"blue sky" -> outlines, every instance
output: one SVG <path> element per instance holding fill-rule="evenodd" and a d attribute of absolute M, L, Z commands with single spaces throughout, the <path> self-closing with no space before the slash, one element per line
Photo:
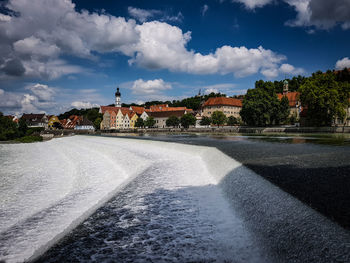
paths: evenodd
<path fill-rule="evenodd" d="M 10 0 L 0 2 L 0 110 L 6 114 L 20 114 L 24 112 L 43 112 L 57 114 L 74 107 L 88 107 L 113 103 L 115 88 L 120 85 L 123 101 L 140 103 L 150 100 L 168 100 L 179 99 L 197 94 L 199 89 L 207 93 L 212 91 L 225 93 L 229 95 L 244 94 L 246 90 L 253 87 L 256 80 L 278 80 L 300 74 L 308 77 L 313 71 L 350 67 L 349 53 L 350 35 L 350 0 L 265 0 L 147 1 L 100 1 Z"/>

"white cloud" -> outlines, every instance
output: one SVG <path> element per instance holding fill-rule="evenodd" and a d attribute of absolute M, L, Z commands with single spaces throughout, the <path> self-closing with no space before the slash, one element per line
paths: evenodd
<path fill-rule="evenodd" d="M 157 10 L 147 10 L 133 7 L 129 6 L 131 7 L 128 7 L 128 11 L 129 15 L 141 22 L 145 22 L 146 21 L 150 18 L 154 16 L 156 14 L 160 12 Z"/>
<path fill-rule="evenodd" d="M 350 28 L 350 0 L 284 0 L 282 1 L 293 7 L 296 12 L 296 18 L 286 21 L 286 25 L 294 27 L 313 27 L 317 29 L 323 29 L 327 30 L 333 27 L 339 23 L 343 29 L 346 30 Z M 243 4 L 247 9 L 251 9 L 260 8 L 266 5 L 277 1 L 273 0 L 233 0 L 233 2 L 238 2 Z M 306 32 L 314 32 L 309 30 Z"/>
<path fill-rule="evenodd" d="M 279 69 L 282 74 L 289 74 L 296 75 L 303 74 L 305 72 L 304 69 L 300 68 L 296 68 L 293 66 L 289 64 L 282 64 Z"/>
<path fill-rule="evenodd" d="M 345 57 L 342 59 L 337 61 L 335 67 L 338 71 L 339 70 L 346 68 L 350 68 L 350 61 L 349 57 Z"/>
<path fill-rule="evenodd" d="M 209 88 L 205 89 L 204 93 L 206 94 L 215 93 L 219 93 L 219 90 L 215 88 Z"/>
<path fill-rule="evenodd" d="M 233 0 L 233 2 L 238 2 L 244 4 L 244 6 L 248 9 L 252 9 L 256 8 L 261 7 L 274 1 L 272 0 Z"/>
<path fill-rule="evenodd" d="M 41 40 L 33 36 L 26 38 L 25 39 L 16 41 L 13 45 L 16 52 L 21 55 L 26 55 L 42 57 L 55 57 L 59 54 L 60 50 L 55 44 L 52 45 Z"/>
<path fill-rule="evenodd" d="M 162 91 L 172 89 L 172 88 L 171 84 L 165 82 L 161 79 L 157 79 L 145 81 L 143 79 L 139 79 L 135 81 L 134 81 L 133 85 L 131 89 L 132 89 L 133 94 L 136 94 L 140 96 L 143 95 L 147 95 L 160 94 Z"/>
<path fill-rule="evenodd" d="M 128 12 L 130 16 L 142 23 L 156 18 L 161 21 L 180 22 L 183 20 L 183 16 L 181 12 L 180 13 L 179 11 L 177 15 L 171 15 L 166 12 L 161 10 L 149 9 L 142 9 L 129 6 L 128 8 Z"/>
<path fill-rule="evenodd" d="M 201 9 L 201 12 L 202 16 L 205 16 L 206 12 L 208 11 L 209 7 L 206 3 Z"/>
<path fill-rule="evenodd" d="M 24 89 L 29 90 L 41 101 L 52 101 L 56 93 L 54 89 L 46 85 L 37 83 L 38 84 L 28 86 Z"/>
<path fill-rule="evenodd" d="M 77 101 L 75 101 L 71 103 L 71 106 L 75 108 L 82 109 L 90 109 L 88 108 L 100 107 L 98 106 L 100 105 L 89 102 Z"/>
<path fill-rule="evenodd" d="M 195 74 L 213 74 L 217 73 L 224 74 L 232 73 L 237 77 L 242 77 L 257 73 L 269 69 L 277 69 L 282 61 L 286 59 L 285 56 L 277 54 L 270 50 L 267 50 L 262 47 L 255 49 L 248 49 L 245 47 L 237 47 L 225 46 L 216 49 L 215 53 L 204 55 L 186 49 L 186 44 L 191 38 L 191 32 L 183 33 L 180 28 L 164 23 L 153 21 L 136 26 L 136 30 L 140 33 L 140 40 L 136 45 L 131 47 L 134 51 L 136 55 L 128 62 L 131 64 L 136 64 L 142 67 L 153 69 L 168 69 L 171 71 L 185 72 Z"/>
<path fill-rule="evenodd" d="M 3 91 L 0 95 L 0 110 L 6 112 L 13 114 L 17 114 L 25 112 L 28 113 L 35 113 L 46 112 L 49 110 L 55 109 L 57 107 L 57 103 L 55 101 L 55 89 L 46 85 L 37 83 L 38 84 L 34 84 L 26 86 L 23 91 L 19 92 L 10 92 L 2 90 Z"/>
<path fill-rule="evenodd" d="M 0 23 L 0 37 L 6 40 L 0 48 L 0 77 L 8 76 L 17 77 L 25 76 L 43 79 L 54 79 L 65 75 L 76 74 L 85 71 L 81 67 L 69 64 L 59 57 L 67 54 L 95 60 L 99 53 L 112 52 L 118 52 L 130 57 L 129 63 L 149 69 L 166 69 L 172 71 L 194 74 L 234 74 L 237 78 L 259 73 L 269 76 L 277 70 L 286 57 L 262 47 L 254 48 L 223 46 L 216 49 L 214 53 L 203 54 L 187 49 L 186 45 L 191 39 L 191 32 L 183 33 L 179 27 L 170 25 L 164 22 L 154 21 L 137 24 L 135 20 L 126 20 L 122 17 L 116 17 L 106 14 L 90 13 L 86 11 L 77 12 L 73 3 L 69 0 L 64 1 L 48 0 L 10 0 L 6 7 L 20 14 L 5 22 Z M 151 10 L 146 11 L 130 7 L 129 11 L 139 15 L 140 19 L 145 19 L 149 16 L 147 12 L 156 12 Z M 181 19 L 182 14 L 178 12 L 178 16 L 162 16 L 161 20 L 175 21 Z"/>
<path fill-rule="evenodd" d="M 10 16 L 3 14 L 0 13 L 0 22 L 9 22 L 11 20 L 11 16 Z"/>

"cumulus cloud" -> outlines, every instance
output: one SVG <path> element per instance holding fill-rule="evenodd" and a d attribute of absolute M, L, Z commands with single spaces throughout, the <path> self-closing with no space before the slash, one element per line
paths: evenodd
<path fill-rule="evenodd" d="M 162 79 L 157 79 L 145 81 L 143 79 L 139 79 L 135 81 L 134 82 L 131 89 L 132 89 L 133 94 L 142 95 L 158 94 L 165 90 L 168 90 L 172 88 L 171 84 L 167 83 Z"/>
<path fill-rule="evenodd" d="M 345 57 L 342 59 L 337 61 L 335 67 L 337 70 L 341 70 L 345 68 L 350 68 L 350 61 L 349 57 Z"/>
<path fill-rule="evenodd" d="M 40 101 L 52 101 L 56 93 L 54 89 L 46 85 L 37 83 L 38 84 L 32 85 L 30 85 L 26 87 L 26 90 L 30 90 L 38 99 Z"/>
<path fill-rule="evenodd" d="M 296 68 L 292 65 L 288 64 L 282 64 L 279 69 L 281 73 L 285 74 L 294 75 L 299 75 L 305 73 L 304 69 L 300 68 Z"/>
<path fill-rule="evenodd" d="M 211 53 L 206 55 L 187 50 L 186 45 L 191 38 L 191 32 L 183 33 L 180 28 L 156 21 L 153 21 L 136 26 L 136 30 L 140 33 L 140 39 L 138 43 L 130 48 L 134 49 L 135 55 L 129 62 L 131 64 L 137 64 L 140 66 L 151 69 L 168 69 L 171 71 L 185 72 L 195 74 L 216 74 L 214 73 L 225 74 L 232 73 L 237 77 L 243 77 L 260 72 L 264 74 L 265 70 L 278 68 L 280 63 L 286 59 L 285 56 L 277 54 L 270 50 L 265 49 L 261 46 L 255 49 L 248 49 L 244 46 L 238 47 L 224 46 L 216 49 L 215 53 Z"/>
<path fill-rule="evenodd" d="M 206 12 L 208 11 L 209 7 L 206 3 L 201 9 L 201 12 L 202 16 L 205 16 Z"/>
<path fill-rule="evenodd" d="M 2 90 L 0 93 L 0 110 L 10 113 L 24 113 L 22 112 L 31 113 L 45 112 L 49 109 L 53 109 L 56 105 L 54 99 L 55 93 L 55 89 L 46 85 L 37 83 L 38 84 L 34 84 L 26 86 L 23 92 L 10 92 Z"/>
<path fill-rule="evenodd" d="M 77 101 L 75 101 L 71 103 L 71 106 L 75 108 L 82 109 L 90 109 L 88 108 L 100 107 L 98 106 L 100 105 L 89 102 Z"/>
<path fill-rule="evenodd" d="M 71 65 L 61 58 L 62 55 L 72 55 L 93 60 L 99 53 L 117 52 L 130 57 L 129 64 L 151 69 L 162 69 L 193 74 L 233 74 L 237 77 L 242 77 L 257 73 L 261 73 L 266 76 L 272 76 L 279 68 L 286 57 L 263 47 L 254 48 L 223 46 L 216 49 L 214 53 L 203 54 L 187 49 L 186 45 L 191 39 L 191 32 L 183 32 L 179 27 L 170 25 L 164 22 L 155 21 L 138 24 L 133 19 L 127 20 L 122 17 L 116 17 L 106 14 L 90 13 L 86 11 L 77 12 L 73 3 L 69 0 L 64 1 L 48 0 L 9 0 L 6 7 L 19 15 L 1 19 L 0 25 L 0 77 L 9 76 L 15 77 L 26 76 L 44 79 L 54 79 L 65 75 L 81 73 L 83 69 L 78 66 Z M 157 12 L 150 10 L 143 10 L 130 7 L 129 12 L 139 20 L 143 21 Z M 162 20 L 174 21 L 181 19 L 182 13 L 172 17 L 163 14 Z"/>

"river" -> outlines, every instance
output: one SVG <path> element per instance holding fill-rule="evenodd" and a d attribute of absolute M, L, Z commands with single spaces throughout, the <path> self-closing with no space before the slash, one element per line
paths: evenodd
<path fill-rule="evenodd" d="M 9 262 L 21 262 L 25 260 L 34 260 L 38 262 L 248 262 L 279 262 L 283 261 L 306 262 L 346 262 L 350 260 L 349 235 L 346 217 L 346 193 L 337 194 L 331 183 L 338 184 L 338 192 L 347 187 L 349 171 L 349 147 L 300 142 L 292 144 L 286 139 L 273 140 L 235 136 L 167 135 L 137 138 L 112 138 L 93 136 L 78 136 L 55 139 L 44 143 L 0 145 L 0 160 L 3 168 L 0 173 L 0 258 Z M 328 204 L 334 211 L 320 209 L 325 199 L 332 203 L 342 197 L 344 204 Z M 331 192 L 328 197 L 316 198 L 327 192 Z M 319 177 L 323 183 L 314 184 Z M 295 191 L 307 183 L 306 187 Z"/>

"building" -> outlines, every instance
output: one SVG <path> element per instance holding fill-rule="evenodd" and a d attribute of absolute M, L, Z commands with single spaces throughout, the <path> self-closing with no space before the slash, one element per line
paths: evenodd
<path fill-rule="evenodd" d="M 60 121 L 64 129 L 75 129 L 76 126 L 78 122 L 79 121 L 83 118 L 82 117 L 75 115 L 71 115 L 68 119 L 64 119 Z"/>
<path fill-rule="evenodd" d="M 121 94 L 119 90 L 119 87 L 117 87 L 117 90 L 115 94 L 115 107 L 121 107 Z"/>
<path fill-rule="evenodd" d="M 192 111 L 184 110 L 173 110 L 171 111 L 158 111 L 148 112 L 149 116 L 153 117 L 155 121 L 155 123 L 154 127 L 157 128 L 166 128 L 166 120 L 171 116 L 175 116 L 180 119 L 183 115 L 188 113 L 192 113 Z"/>
<path fill-rule="evenodd" d="M 78 120 L 74 128 L 76 130 L 95 130 L 95 129 L 92 122 L 85 117 L 82 117 L 82 118 Z"/>
<path fill-rule="evenodd" d="M 289 116 L 293 116 L 297 119 L 299 119 L 302 108 L 301 103 L 299 98 L 300 94 L 299 92 L 289 92 L 288 87 L 288 82 L 286 79 L 284 82 L 283 88 L 283 92 L 282 94 L 280 93 L 277 94 L 279 100 L 280 100 L 284 97 L 287 97 L 289 101 L 290 112 Z"/>
<path fill-rule="evenodd" d="M 50 115 L 52 116 L 49 116 L 48 124 L 48 128 L 51 129 L 56 129 L 54 123 L 59 123 L 59 125 L 62 125 L 58 117 L 54 115 Z"/>
<path fill-rule="evenodd" d="M 30 113 L 32 114 L 23 114 L 21 118 L 25 120 L 28 127 L 42 127 L 46 129 L 48 128 L 48 116 L 47 118 L 46 114 L 36 114 Z"/>
<path fill-rule="evenodd" d="M 121 107 L 121 99 L 120 101 L 121 94 L 118 87 L 115 96 L 115 106 L 100 106 L 99 112 L 104 115 L 100 125 L 100 130 L 123 129 L 132 129 L 136 128 L 135 124 L 138 118 L 142 118 L 145 122 L 149 116 L 155 117 L 156 123 L 156 127 L 162 128 L 166 127 L 166 122 L 167 118 L 173 115 L 179 117 L 180 117 L 184 114 L 193 112 L 192 110 L 185 107 L 169 107 L 168 104 L 156 105 L 151 105 L 149 109 L 139 106 Z"/>
<path fill-rule="evenodd" d="M 226 117 L 228 117 L 232 116 L 236 118 L 240 118 L 240 113 L 242 106 L 242 101 L 238 99 L 234 98 L 220 97 L 212 97 L 207 100 L 202 106 L 202 116 L 208 117 L 212 117 L 211 116 L 214 111 L 220 111 L 224 113 Z"/>

